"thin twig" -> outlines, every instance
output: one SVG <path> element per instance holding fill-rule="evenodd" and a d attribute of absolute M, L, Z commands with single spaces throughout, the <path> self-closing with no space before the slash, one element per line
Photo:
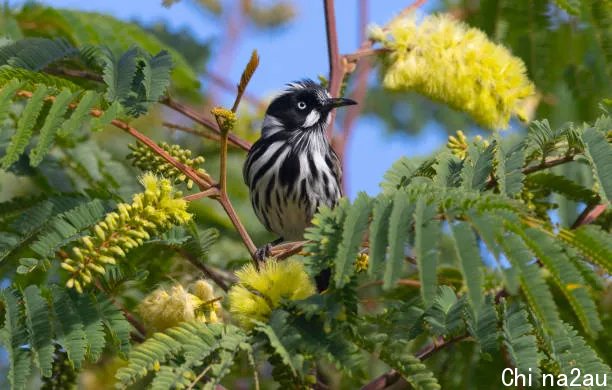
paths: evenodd
<path fill-rule="evenodd" d="M 191 127 L 163 121 L 162 124 L 163 126 L 172 130 L 179 130 L 179 131 L 195 135 L 204 138 L 212 140 L 219 142 L 222 139 L 219 135 L 200 130 Z M 235 147 L 237 145 L 230 144 Z"/>
<path fill-rule="evenodd" d="M 362 59 L 356 63 L 357 70 L 356 81 L 356 86 L 350 97 L 351 99 L 356 101 L 360 104 L 348 107 L 342 126 L 342 132 L 339 137 L 334 137 L 334 150 L 338 153 L 344 172 L 347 168 L 347 162 L 344 157 L 346 153 L 346 149 L 351 136 L 354 125 L 365 104 L 365 99 L 367 91 L 368 77 L 371 67 L 371 63 L 368 58 L 358 57 Z M 366 32 L 368 20 L 368 0 L 359 0 L 359 7 L 358 29 L 360 33 L 359 41 L 366 42 Z M 346 182 L 344 179 L 342 183 L 344 193 L 347 193 Z M 342 56 L 348 60 L 349 56 Z"/>
<path fill-rule="evenodd" d="M 169 96 L 168 96 L 161 100 L 161 103 L 178 112 L 207 128 L 220 135 L 221 131 L 217 124 L 212 119 L 202 116 L 193 109 L 175 100 Z M 245 140 L 232 133 L 228 134 L 228 140 L 236 146 L 246 151 L 247 151 L 251 148 L 251 144 Z"/>
<path fill-rule="evenodd" d="M 226 281 L 222 275 L 218 273 L 199 261 L 193 256 L 185 250 L 179 250 L 178 252 L 193 265 L 201 271 L 210 279 L 222 289 L 226 292 L 229 290 L 228 282 L 231 283 L 231 281 Z"/>
<path fill-rule="evenodd" d="M 595 204 L 587 207 L 583 211 L 579 216 L 574 223 L 571 228 L 576 229 L 581 226 L 592 223 L 595 220 L 607 209 L 607 204 Z"/>
<path fill-rule="evenodd" d="M 257 249 L 248 233 L 244 227 L 244 226 L 238 217 L 236 212 L 228 197 L 222 193 L 221 193 L 218 200 L 223 208 L 230 219 L 235 228 L 239 234 L 250 255 L 253 262 L 256 266 L 258 265 L 255 257 L 255 253 Z"/>
<path fill-rule="evenodd" d="M 338 38 L 337 34 L 335 13 L 334 0 L 323 0 L 324 6 L 326 32 L 328 53 L 329 71 L 329 92 L 332 97 L 337 97 L 339 94 L 343 78 L 345 73 L 340 59 L 338 44 Z M 330 114 L 330 124 L 327 130 L 329 136 L 331 137 L 333 133 L 333 125 L 335 117 L 335 109 Z"/>
<path fill-rule="evenodd" d="M 236 113 L 238 107 L 247 86 L 251 79 L 259 64 L 259 57 L 257 51 L 253 50 L 250 58 L 245 68 L 242 73 L 239 84 L 237 86 L 237 92 L 231 111 Z"/>
<path fill-rule="evenodd" d="M 212 187 L 208 189 L 197 193 L 188 195 L 183 197 L 184 200 L 188 201 L 192 201 L 208 197 L 214 197 L 219 196 L 219 189 L 216 187 Z"/>
<path fill-rule="evenodd" d="M 392 385 L 399 385 L 398 388 L 407 388 L 408 384 L 402 376 L 396 371 L 392 369 L 384 373 L 367 384 L 362 387 L 361 390 L 382 390 L 387 388 Z M 439 343 L 435 342 L 428 345 L 416 353 L 415 356 L 421 360 L 425 360 L 432 356 L 435 353 L 440 350 L 450 346 L 469 337 L 468 333 Z"/>
<path fill-rule="evenodd" d="M 565 155 L 567 156 L 558 157 L 547 160 L 539 164 L 533 166 L 527 167 L 522 170 L 523 174 L 528 174 L 553 167 L 559 165 L 569 162 L 573 161 L 575 156 L 573 155 Z"/>
<path fill-rule="evenodd" d="M 95 280 L 94 285 L 95 283 L 96 288 L 105 294 L 111 301 L 114 305 L 122 311 L 126 319 L 136 330 L 138 334 L 132 332 L 131 334 L 135 341 L 139 342 L 143 342 L 145 340 L 146 332 L 145 328 L 127 308 L 115 299 L 102 285 L 99 280 Z"/>

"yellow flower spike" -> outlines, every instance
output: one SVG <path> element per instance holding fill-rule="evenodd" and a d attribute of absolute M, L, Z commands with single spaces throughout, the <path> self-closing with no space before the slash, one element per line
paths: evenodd
<path fill-rule="evenodd" d="M 386 88 L 394 90 L 412 90 L 466 112 L 478 123 L 486 127 L 495 129 L 507 127 L 511 115 L 521 110 L 523 100 L 534 94 L 535 88 L 527 77 L 524 63 L 505 48 L 490 41 L 483 32 L 453 19 L 448 14 L 426 16 L 421 23 L 417 24 L 414 15 L 396 19 L 389 26 L 386 32 L 378 27 L 370 28 L 370 37 L 384 46 L 390 52 L 383 56 L 383 84 Z"/>
<path fill-rule="evenodd" d="M 187 203 L 173 189 L 169 179 L 160 179 L 151 174 L 145 174 L 141 180 L 146 192 L 134 195 L 132 204 L 119 204 L 116 212 L 110 212 L 91 229 L 91 235 L 83 237 L 72 249 L 74 259 L 66 259 L 62 264 L 62 268 L 73 273 L 67 285 L 82 292 L 82 287 L 92 282 L 93 277 L 90 270 L 100 274 L 105 272 L 104 267 L 108 264 L 116 264 L 116 258 L 125 257 L 128 251 L 143 244 L 147 240 L 176 224 L 182 224 L 188 222 L 192 216 L 186 211 Z"/>
<path fill-rule="evenodd" d="M 258 272 L 252 264 L 248 264 L 236 273 L 239 282 L 231 288 L 229 294 L 230 310 L 240 324 L 246 328 L 252 328 L 254 320 L 265 321 L 273 309 L 277 307 L 282 299 L 297 300 L 305 299 L 315 293 L 315 288 L 301 262 L 291 259 L 279 262 L 274 259 L 267 259 Z"/>

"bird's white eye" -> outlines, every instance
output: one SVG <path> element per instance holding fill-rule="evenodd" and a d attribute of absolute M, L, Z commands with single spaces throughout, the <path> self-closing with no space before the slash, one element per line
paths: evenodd
<path fill-rule="evenodd" d="M 306 103 L 302 101 L 299 101 L 297 104 L 298 109 L 303 110 L 306 108 Z"/>

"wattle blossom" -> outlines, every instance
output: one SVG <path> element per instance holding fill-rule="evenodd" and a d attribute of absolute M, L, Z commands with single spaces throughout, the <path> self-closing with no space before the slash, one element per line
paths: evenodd
<path fill-rule="evenodd" d="M 253 321 L 265 321 L 274 308 L 279 306 L 282 299 L 293 300 L 302 300 L 314 294 L 315 288 L 302 263 L 291 259 L 279 262 L 273 259 L 268 259 L 261 266 L 258 272 L 252 264 L 247 265 L 236 273 L 239 283 L 232 287 L 229 293 L 230 311 L 243 327 L 248 328 L 253 327 Z"/>
<path fill-rule="evenodd" d="M 447 15 L 441 14 L 425 17 L 421 23 L 417 23 L 413 15 L 393 20 L 385 30 L 376 26 L 370 29 L 370 37 L 390 50 L 383 55 L 383 85 L 390 90 L 408 90 L 417 92 L 467 113 L 478 123 L 485 127 L 495 129 L 507 127 L 511 115 L 516 114 L 522 117 L 521 106 L 524 99 L 535 93 L 535 88 L 526 75 L 526 69 L 522 60 L 512 55 L 509 50 L 498 44 L 491 42 L 483 32 L 453 19 Z"/>

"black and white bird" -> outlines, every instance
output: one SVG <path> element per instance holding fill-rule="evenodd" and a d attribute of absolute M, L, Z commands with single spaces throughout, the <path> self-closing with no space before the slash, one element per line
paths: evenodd
<path fill-rule="evenodd" d="M 310 79 L 287 84 L 287 89 L 275 98 L 268 107 L 263 123 L 261 137 L 251 148 L 243 168 L 243 177 L 250 190 L 250 198 L 257 217 L 267 229 L 280 237 L 274 243 L 286 240 L 300 240 L 318 208 L 323 205 L 334 207 L 341 196 L 341 167 L 337 156 L 331 147 L 326 134 L 326 130 L 330 122 L 330 113 L 334 108 L 356 104 L 353 100 L 342 98 L 332 98 L 325 88 Z M 258 250 L 257 257 L 261 260 L 268 255 L 270 244 Z"/>

